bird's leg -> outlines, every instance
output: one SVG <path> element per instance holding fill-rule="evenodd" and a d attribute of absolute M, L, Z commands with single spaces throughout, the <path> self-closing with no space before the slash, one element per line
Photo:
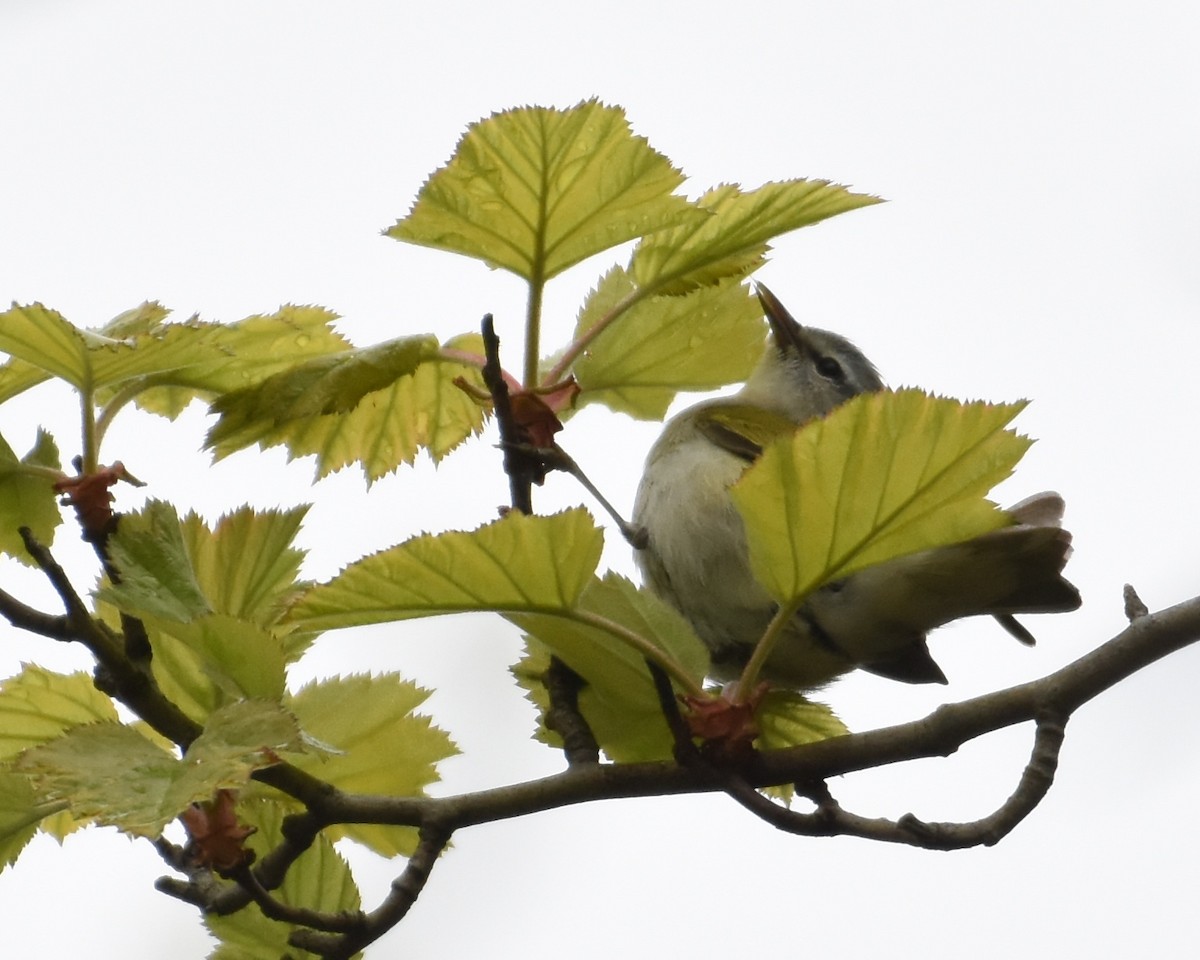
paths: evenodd
<path fill-rule="evenodd" d="M 574 459 L 556 443 L 549 446 L 536 446 L 528 444 L 500 444 L 505 448 L 537 460 L 544 469 L 561 471 L 571 475 L 592 495 L 602 508 L 612 519 L 625 539 L 636 549 L 644 549 L 647 543 L 647 535 L 645 529 L 624 519 L 587 476 Z"/>

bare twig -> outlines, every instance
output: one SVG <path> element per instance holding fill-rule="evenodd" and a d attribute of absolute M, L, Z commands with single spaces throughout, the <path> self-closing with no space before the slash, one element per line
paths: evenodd
<path fill-rule="evenodd" d="M 88 633 L 92 625 L 91 613 L 74 588 L 62 567 L 54 558 L 48 549 L 37 540 L 29 527 L 20 527 L 19 532 L 28 553 L 45 575 L 64 604 L 68 622 L 77 633 Z"/>
<path fill-rule="evenodd" d="M 573 458 L 558 443 L 548 447 L 538 447 L 519 443 L 514 449 L 536 459 L 543 469 L 565 472 L 574 478 L 599 504 L 612 520 L 628 543 L 636 549 L 644 549 L 648 542 L 648 535 L 644 528 L 626 520 L 599 490 Z"/>
<path fill-rule="evenodd" d="M 283 903 L 275 898 L 259 881 L 251 869 L 244 865 L 235 871 L 233 878 L 258 906 L 264 915 L 271 919 L 319 931 L 348 934 L 363 931 L 367 917 L 360 911 L 347 911 L 335 913 L 326 913 Z"/>
<path fill-rule="evenodd" d="M 32 632 L 56 641 L 72 641 L 76 639 L 69 620 L 66 616 L 49 614 L 26 605 L 0 588 L 0 615 L 4 616 L 14 627 Z"/>
<path fill-rule="evenodd" d="M 500 341 L 495 332 L 492 314 L 486 314 L 482 322 L 482 334 L 485 353 L 485 362 L 482 373 L 483 380 L 491 395 L 504 455 L 504 470 L 509 479 L 512 508 L 532 515 L 532 485 L 538 475 L 539 468 L 528 456 L 521 453 L 519 448 L 527 441 L 513 417 L 508 385 L 504 378 L 499 353 Z"/>
<path fill-rule="evenodd" d="M 896 821 L 883 818 L 865 818 L 843 810 L 825 789 L 813 790 L 811 784 L 801 791 L 815 800 L 818 809 L 813 813 L 796 813 L 776 804 L 752 789 L 741 786 L 727 791 L 752 812 L 780 830 L 798 835 L 819 836 L 845 835 L 936 850 L 952 850 L 997 843 L 1021 822 L 1042 800 L 1052 784 L 1064 733 L 1063 723 L 1048 717 L 1038 721 L 1031 756 L 1014 793 L 991 815 L 969 823 L 944 823 L 924 822 L 909 813 Z"/>
<path fill-rule="evenodd" d="M 546 712 L 544 719 L 546 726 L 561 735 L 564 753 L 569 766 L 599 763 L 599 746 L 591 729 L 579 708 L 578 697 L 585 684 L 582 678 L 556 657 L 552 657 L 549 666 L 541 678 L 550 699 L 550 707 Z"/>
<path fill-rule="evenodd" d="M 429 876 L 438 858 L 449 842 L 451 833 L 436 825 L 428 825 L 421 830 L 419 843 L 403 872 L 393 881 L 390 892 L 378 908 L 361 918 L 361 923 L 357 928 L 338 935 L 316 932 L 319 928 L 312 924 L 307 925 L 313 929 L 295 931 L 289 938 L 290 944 L 330 960 L 348 960 L 367 945 L 377 940 L 405 917 L 428 882 Z"/>
<path fill-rule="evenodd" d="M 677 697 L 668 675 L 658 664 L 647 658 L 645 662 L 651 676 L 659 702 L 660 708 L 673 738 L 673 752 L 676 762 L 683 766 L 694 766 L 703 759 L 692 738 L 691 732 L 679 709 Z"/>

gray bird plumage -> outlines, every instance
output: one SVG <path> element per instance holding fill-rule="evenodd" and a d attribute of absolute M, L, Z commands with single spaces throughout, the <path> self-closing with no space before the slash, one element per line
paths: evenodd
<path fill-rule="evenodd" d="M 885 387 L 876 369 L 851 342 L 836 334 L 800 325 L 765 286 L 758 291 L 773 333 L 762 360 L 739 394 L 695 405 L 669 421 L 649 455 L 632 517 L 646 534 L 646 545 L 636 556 L 648 586 L 682 612 L 713 654 L 713 675 L 726 680 L 736 677 L 774 614 L 775 604 L 751 573 L 742 521 L 727 490 L 762 450 L 758 435 L 827 414 L 852 396 Z M 1024 643 L 1033 639 L 1014 614 L 1070 611 L 1080 606 L 1079 592 L 1061 576 L 1071 548 L 1071 535 L 1060 527 L 1064 501 L 1055 493 L 1042 493 L 1013 507 L 1014 524 L 961 544 L 924 551 L 861 570 L 814 593 L 796 615 L 766 665 L 765 678 L 798 689 L 810 689 L 856 667 L 905 682 L 946 682 L 926 645 L 927 632 L 962 617 L 989 613 Z"/>

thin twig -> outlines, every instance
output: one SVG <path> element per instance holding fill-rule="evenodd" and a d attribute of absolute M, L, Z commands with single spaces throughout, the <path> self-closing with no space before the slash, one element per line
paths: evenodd
<path fill-rule="evenodd" d="M 329 960 L 348 960 L 369 944 L 377 940 L 401 921 L 407 914 L 428 882 L 431 871 L 452 837 L 449 831 L 435 824 L 421 828 L 419 843 L 405 869 L 392 883 L 390 893 L 377 908 L 364 916 L 359 929 L 336 935 L 309 930 L 297 930 L 290 935 L 289 943 L 293 946 L 309 951 Z"/>
<path fill-rule="evenodd" d="M 681 713 L 675 691 L 665 670 L 648 657 L 645 662 L 651 676 L 659 702 L 661 711 L 673 738 L 673 752 L 676 762 L 683 766 L 693 766 L 702 760 L 700 752 L 692 738 L 691 731 Z"/>
<path fill-rule="evenodd" d="M 548 728 L 558 733 L 563 741 L 563 748 L 568 766 L 599 763 L 599 747 L 594 734 L 579 708 L 578 697 L 585 684 L 582 678 L 556 657 L 552 657 L 549 666 L 542 677 L 551 704 L 543 719 Z"/>
<path fill-rule="evenodd" d="M 20 527 L 18 531 L 28 552 L 45 575 L 62 601 L 69 621 L 73 629 L 80 633 L 88 633 L 92 623 L 91 613 L 74 588 L 64 570 L 47 548 L 38 541 L 29 527 Z"/>
<path fill-rule="evenodd" d="M 636 549 L 644 549 L 648 542 L 648 535 L 645 528 L 627 521 L 604 496 L 573 458 L 560 446 L 556 444 L 548 447 L 538 447 L 527 444 L 518 444 L 516 448 L 519 452 L 532 457 L 546 470 L 557 470 L 567 473 L 576 479 L 610 517 L 628 543 Z"/>
<path fill-rule="evenodd" d="M 66 616 L 49 614 L 26 605 L 0 588 L 0 614 L 16 628 L 26 630 L 57 641 L 74 641 L 76 637 L 69 620 Z"/>
<path fill-rule="evenodd" d="M 532 486 L 537 473 L 528 456 L 522 454 L 518 448 L 527 441 L 513 417 L 508 385 L 504 378 L 499 354 L 500 342 L 495 332 L 492 314 L 486 314 L 481 323 L 485 358 L 481 376 L 491 395 L 504 455 L 504 470 L 509 479 L 512 508 L 532 515 Z"/>
<path fill-rule="evenodd" d="M 250 868 L 243 866 L 234 872 L 233 879 L 245 890 L 264 915 L 270 919 L 328 933 L 352 934 L 361 932 L 365 926 L 366 916 L 360 911 L 346 911 L 334 913 L 327 913 L 290 905 L 276 899 L 258 880 Z"/>

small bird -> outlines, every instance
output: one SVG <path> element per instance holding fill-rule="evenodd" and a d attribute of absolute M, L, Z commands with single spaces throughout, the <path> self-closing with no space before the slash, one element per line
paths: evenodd
<path fill-rule="evenodd" d="M 645 536 L 636 558 L 648 587 L 680 611 L 712 653 L 712 676 L 725 681 L 735 679 L 778 608 L 752 574 L 743 523 L 728 490 L 771 440 L 814 418 L 824 416 L 854 395 L 885 389 L 877 370 L 850 341 L 834 333 L 800 325 L 766 287 L 758 284 L 758 295 L 772 331 L 764 356 L 742 389 L 732 396 L 698 403 L 671 419 L 648 455 L 632 518 Z M 989 613 L 1023 643 L 1034 639 L 1013 614 L 1071 611 L 1080 605 L 1079 592 L 1061 574 L 1071 550 L 1071 535 L 1060 527 L 1064 505 L 1060 495 L 1046 491 L 1009 508 L 1014 524 L 959 544 L 927 550 L 869 567 L 819 588 L 800 608 L 766 663 L 763 679 L 799 690 L 814 689 L 855 668 L 908 683 L 948 682 L 925 643 L 928 631 L 962 617 Z"/>

